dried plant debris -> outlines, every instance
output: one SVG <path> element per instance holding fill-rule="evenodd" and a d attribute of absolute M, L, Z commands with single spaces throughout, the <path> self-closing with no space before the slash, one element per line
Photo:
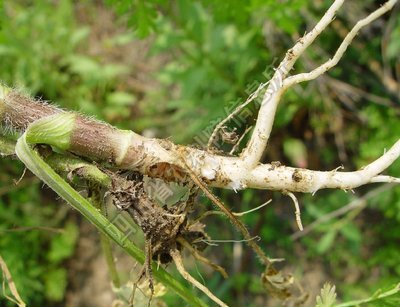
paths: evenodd
<path fill-rule="evenodd" d="M 184 278 L 188 280 L 220 305 L 224 305 L 224 303 L 218 299 L 204 286 L 199 283 L 187 273 L 183 266 L 181 259 L 181 252 L 185 247 L 198 260 L 210 266 L 221 273 L 225 277 L 227 277 L 225 270 L 199 254 L 207 247 L 206 241 L 210 239 L 204 231 L 205 225 L 197 221 L 193 221 L 188 217 L 193 206 L 194 199 L 197 194 L 197 188 L 193 188 L 189 189 L 189 194 L 185 201 L 178 201 L 174 206 L 160 206 L 156 200 L 149 197 L 144 186 L 144 179 L 142 175 L 138 173 L 132 173 L 128 175 L 118 174 L 112 174 L 112 183 L 110 191 L 107 192 L 112 198 L 113 204 L 119 209 L 128 212 L 134 221 L 142 229 L 145 239 L 145 262 L 136 284 L 137 285 L 144 276 L 149 280 L 149 289 L 154 293 L 154 288 L 153 284 L 151 262 L 153 260 L 160 264 L 167 264 L 173 261 L 176 264 Z"/>
<path fill-rule="evenodd" d="M 128 212 L 135 222 L 143 231 L 146 241 L 152 246 L 151 250 L 152 258 L 164 264 L 171 262 L 170 249 L 176 249 L 181 250 L 182 246 L 177 242 L 177 238 L 180 237 L 193 244 L 197 249 L 206 247 L 199 243 L 201 239 L 208 238 L 204 231 L 204 225 L 190 225 L 187 215 L 189 214 L 188 202 L 179 202 L 173 206 L 160 206 L 155 200 L 151 199 L 145 191 L 143 181 L 143 177 L 137 173 L 131 179 L 123 178 L 119 176 L 114 176 L 111 191 L 109 192 L 112 196 L 113 202 L 117 208 Z"/>

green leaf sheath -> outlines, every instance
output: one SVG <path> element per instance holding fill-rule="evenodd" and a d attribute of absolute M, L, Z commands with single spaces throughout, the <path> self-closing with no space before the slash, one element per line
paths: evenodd
<path fill-rule="evenodd" d="M 61 113 L 55 115 L 49 116 L 36 121 L 35 124 L 30 125 L 26 132 L 26 142 L 32 144 L 45 144 L 54 146 L 58 149 L 64 150 L 68 150 L 70 146 L 70 141 L 74 126 L 75 121 L 77 115 L 73 113 Z"/>
<path fill-rule="evenodd" d="M 29 143 L 43 143 L 50 144 L 60 149 L 67 149 L 69 145 L 69 140 L 70 132 L 73 128 L 74 122 L 73 114 L 62 113 L 47 117 L 30 124 L 25 132 L 18 140 L 15 149 L 17 156 L 25 165 L 28 169 L 44 182 L 60 196 L 70 204 L 101 231 L 119 245 L 130 255 L 139 262 L 143 263 L 145 258 L 143 252 L 133 242 L 129 241 L 123 233 L 100 213 L 96 208 L 83 197 L 74 189 L 45 162 L 34 149 L 30 147 Z M 172 276 L 162 268 L 157 268 L 153 263 L 153 274 L 157 279 L 184 299 L 185 301 L 194 306 L 208 306 L 193 294 L 185 287 Z M 58 142 L 60 140 L 60 147 Z"/>

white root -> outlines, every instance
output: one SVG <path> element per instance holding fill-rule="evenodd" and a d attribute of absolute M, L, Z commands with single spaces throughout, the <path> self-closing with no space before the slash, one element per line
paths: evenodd
<path fill-rule="evenodd" d="M 361 29 L 372 22 L 380 17 L 388 11 L 392 9 L 395 4 L 396 4 L 397 0 L 391 0 L 387 2 L 377 10 L 372 13 L 365 18 L 357 22 L 356 24 L 344 39 L 333 57 L 323 64 L 308 73 L 303 73 L 292 76 L 287 78 L 283 83 L 283 87 L 287 88 L 293 85 L 301 82 L 313 80 L 326 72 L 336 65 L 343 56 L 348 47 L 352 41 Z"/>
<path fill-rule="evenodd" d="M 286 77 L 293 67 L 297 60 L 321 33 L 333 20 L 337 11 L 342 5 L 345 0 L 336 0 L 317 24 L 309 33 L 305 35 L 297 42 L 293 48 L 288 51 L 285 57 L 279 66 L 270 82 L 263 99 L 254 130 L 250 140 L 242 155 L 242 159 L 251 167 L 255 167 L 259 162 L 266 147 L 272 128 L 277 108 L 282 96 L 287 89 L 300 82 L 313 80 L 335 66 L 342 57 L 348 46 L 361 29 L 372 22 L 385 13 L 392 9 L 398 0 L 390 0 L 368 16 L 358 22 L 345 38 L 333 58 L 318 67 L 311 72 L 296 75 L 291 77 Z"/>
<path fill-rule="evenodd" d="M 184 279 L 185 279 L 196 287 L 204 293 L 211 299 L 220 306 L 228 307 L 228 305 L 227 305 L 218 298 L 205 286 L 195 279 L 188 273 L 184 267 L 183 263 L 182 258 L 178 250 L 174 250 L 170 252 L 170 254 L 175 264 L 177 269 Z"/>
<path fill-rule="evenodd" d="M 284 92 L 283 81 L 298 59 L 304 52 L 332 21 L 334 18 L 336 13 L 344 3 L 344 0 L 336 0 L 321 19 L 312 30 L 297 42 L 292 49 L 287 52 L 285 57 L 280 64 L 269 84 L 263 99 L 259 112 L 255 128 L 248 145 L 242 155 L 243 160 L 250 166 L 255 167 L 259 161 L 267 144 L 274 120 L 277 107 Z"/>
<path fill-rule="evenodd" d="M 287 192 L 286 195 L 288 195 L 293 201 L 295 209 L 295 216 L 297 225 L 300 231 L 303 231 L 303 227 L 301 219 L 301 213 L 299 204 L 297 199 L 295 195 L 291 192 Z"/>

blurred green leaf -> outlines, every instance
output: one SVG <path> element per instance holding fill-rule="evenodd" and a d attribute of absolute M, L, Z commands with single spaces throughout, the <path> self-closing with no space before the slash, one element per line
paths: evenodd
<path fill-rule="evenodd" d="M 62 234 L 55 236 L 54 237 L 51 242 L 50 249 L 48 253 L 48 260 L 54 263 L 58 263 L 63 260 L 69 258 L 73 253 L 75 249 L 75 245 L 78 237 L 79 231 L 78 233 L 78 228 L 74 223 L 68 222 L 63 230 Z"/>
<path fill-rule="evenodd" d="M 73 32 L 70 38 L 70 42 L 73 47 L 77 46 L 80 43 L 89 36 L 90 30 L 88 27 L 82 27 Z"/>
<path fill-rule="evenodd" d="M 65 269 L 63 268 L 59 268 L 55 269 L 51 269 L 46 272 L 45 284 L 46 294 L 47 298 L 51 300 L 56 302 L 61 301 L 64 297 L 67 285 L 67 273 Z"/>
<path fill-rule="evenodd" d="M 107 103 L 111 105 L 120 106 L 126 106 L 134 104 L 136 99 L 135 96 L 129 93 L 125 92 L 112 92 L 114 93 L 110 93 L 107 97 Z"/>
<path fill-rule="evenodd" d="M 301 167 L 305 168 L 307 165 L 307 149 L 303 142 L 301 140 L 288 138 L 284 140 L 283 147 L 284 153 L 288 158 L 291 162 L 292 165 L 296 167 Z"/>
<path fill-rule="evenodd" d="M 362 239 L 362 236 L 359 230 L 354 224 L 350 223 L 346 223 L 346 224 L 341 227 L 340 226 L 339 232 L 347 239 L 353 242 L 354 243 L 360 243 Z"/>
<path fill-rule="evenodd" d="M 317 245 L 317 249 L 318 253 L 323 254 L 327 252 L 332 246 L 333 245 L 337 234 L 336 230 L 329 230 L 329 231 L 325 233 L 318 243 Z"/>
<path fill-rule="evenodd" d="M 390 59 L 399 59 L 400 47 L 400 23 L 397 19 L 397 25 L 394 25 L 394 28 L 390 35 L 390 39 L 386 48 L 386 56 Z"/>
<path fill-rule="evenodd" d="M 79 55 L 71 55 L 66 59 L 66 63 L 68 64 L 71 71 L 82 76 L 86 78 L 96 78 L 99 73 L 102 69 L 101 65 L 96 61 L 93 58 L 85 56 Z"/>

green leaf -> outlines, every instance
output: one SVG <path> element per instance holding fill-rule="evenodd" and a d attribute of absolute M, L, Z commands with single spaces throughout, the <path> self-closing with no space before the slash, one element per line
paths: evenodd
<path fill-rule="evenodd" d="M 397 25 L 393 30 L 390 35 L 390 39 L 386 50 L 386 56 L 390 59 L 394 59 L 392 60 L 398 59 L 400 51 L 400 22 L 397 22 Z"/>
<path fill-rule="evenodd" d="M 151 33 L 154 28 L 155 24 L 155 20 L 157 16 L 157 14 L 154 6 L 149 5 L 149 2 L 141 0 L 137 0 L 137 5 L 132 16 L 129 20 L 130 23 L 136 25 L 138 37 L 142 38 L 146 37 Z"/>
<path fill-rule="evenodd" d="M 90 57 L 78 55 L 71 55 L 67 60 L 70 70 L 75 73 L 84 76 L 89 76 L 93 74 L 98 72 L 101 68 L 100 64 Z"/>
<path fill-rule="evenodd" d="M 53 301 L 61 301 L 64 297 L 65 292 L 67 284 L 67 273 L 65 269 L 63 268 L 56 268 L 58 269 L 53 269 L 48 271 L 45 276 L 45 294 L 47 298 Z"/>
<path fill-rule="evenodd" d="M 324 234 L 324 235 L 317 245 L 317 252 L 321 254 L 325 253 L 332 245 L 334 241 L 337 234 L 336 230 L 331 230 Z"/>
<path fill-rule="evenodd" d="M 302 141 L 298 139 L 289 138 L 284 141 L 283 146 L 284 153 L 288 158 L 291 162 L 292 165 L 298 167 L 303 167 L 303 168 L 307 166 L 307 149 L 303 142 Z"/>
<path fill-rule="evenodd" d="M 125 106 L 134 104 L 136 97 L 133 95 L 129 93 L 125 92 L 116 92 L 109 94 L 107 97 L 107 103 L 111 105 L 120 106 Z"/>
<path fill-rule="evenodd" d="M 362 236 L 359 230 L 354 224 L 350 223 L 347 223 L 341 227 L 340 228 L 339 230 L 342 235 L 347 239 L 354 242 L 355 243 L 360 243 L 362 238 Z"/>
<path fill-rule="evenodd" d="M 78 45 L 81 41 L 88 37 L 88 36 L 90 33 L 90 29 L 87 27 L 83 27 L 79 29 L 78 29 L 74 32 L 72 34 L 69 40 L 71 45 L 74 46 Z"/>
<path fill-rule="evenodd" d="M 42 118 L 36 121 L 34 125 L 28 126 L 31 127 L 27 130 L 26 135 L 27 142 L 30 142 L 36 144 L 40 143 L 45 144 L 52 145 L 62 150 L 67 150 L 70 146 L 70 138 L 75 124 L 76 114 L 72 113 L 60 113 L 54 115 Z"/>
<path fill-rule="evenodd" d="M 109 64 L 102 67 L 101 72 L 100 70 L 99 75 L 97 78 L 98 80 L 102 80 L 107 81 L 111 80 L 117 77 L 122 74 L 126 74 L 129 70 L 126 66 L 113 64 Z"/>
<path fill-rule="evenodd" d="M 321 293 L 316 299 L 316 307 L 330 307 L 335 306 L 336 298 L 337 294 L 336 293 L 335 285 L 331 285 L 330 283 L 325 283 L 322 289 L 321 288 Z"/>
<path fill-rule="evenodd" d="M 51 242 L 50 249 L 48 256 L 49 261 L 56 263 L 68 258 L 74 253 L 75 247 L 79 232 L 77 226 L 71 222 L 68 222 L 61 235 L 55 236 Z"/>
<path fill-rule="evenodd" d="M 0 55 L 5 56 L 13 55 L 16 51 L 15 48 L 9 46 L 1 45 L 0 46 Z"/>
<path fill-rule="evenodd" d="M 155 1 L 133 0 L 122 0 L 118 1 L 110 0 L 106 0 L 106 4 L 114 8 L 118 15 L 128 15 L 128 25 L 135 29 L 137 36 L 141 38 L 147 37 L 155 29 L 156 23 L 157 13 L 157 9 L 156 5 L 161 3 L 163 1 Z"/>

